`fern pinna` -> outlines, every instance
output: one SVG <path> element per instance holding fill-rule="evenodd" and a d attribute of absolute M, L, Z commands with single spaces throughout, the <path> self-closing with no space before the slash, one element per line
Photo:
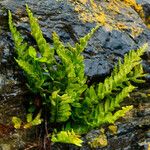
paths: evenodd
<path fill-rule="evenodd" d="M 37 43 L 38 49 L 28 45 L 17 30 L 12 20 L 11 12 L 9 10 L 9 25 L 15 45 L 15 49 L 17 56 L 15 59 L 18 64 L 23 70 L 27 78 L 29 88 L 32 92 L 40 94 L 42 98 L 43 108 L 47 108 L 49 119 L 47 120 L 55 126 L 59 122 L 59 129 L 56 129 L 52 136 L 52 141 L 57 142 L 72 143 L 81 146 L 82 140 L 74 133 L 81 134 L 86 133 L 90 130 L 99 126 L 105 123 L 114 123 L 119 118 L 125 115 L 125 113 L 132 109 L 132 106 L 126 106 L 119 110 L 121 102 L 136 88 L 132 83 L 139 83 L 144 82 L 141 78 L 145 75 L 142 68 L 140 56 L 145 52 L 147 45 L 145 45 L 136 51 L 132 50 L 127 54 L 125 56 L 123 62 L 120 60 L 114 69 L 111 75 L 105 79 L 103 83 L 94 84 L 90 86 L 86 85 L 87 79 L 84 72 L 84 59 L 81 54 L 85 49 L 90 38 L 99 27 L 98 25 L 87 35 L 79 39 L 79 42 L 73 46 L 68 43 L 64 45 L 60 40 L 58 35 L 54 31 L 53 36 L 53 46 L 51 46 L 46 41 L 43 35 L 37 20 L 26 4 L 26 8 L 31 28 L 31 33 Z"/>

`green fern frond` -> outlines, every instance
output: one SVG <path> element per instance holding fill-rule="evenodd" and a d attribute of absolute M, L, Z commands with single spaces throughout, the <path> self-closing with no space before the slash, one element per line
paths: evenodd
<path fill-rule="evenodd" d="M 38 75 L 37 74 L 34 66 L 30 64 L 26 61 L 19 59 L 21 60 L 17 60 L 16 58 L 16 61 L 21 68 L 30 76 L 35 79 L 38 80 Z"/>
<path fill-rule="evenodd" d="M 134 107 L 132 106 L 128 106 L 122 107 L 122 110 L 119 110 L 113 114 L 114 113 L 109 112 L 105 113 L 102 111 L 104 109 L 100 107 L 102 106 L 100 105 L 95 108 L 96 110 L 97 108 L 95 115 L 96 116 L 92 116 L 96 119 L 94 121 L 94 118 L 92 122 L 92 118 L 90 122 L 89 123 L 88 119 L 86 123 L 92 128 L 98 127 L 103 124 L 109 123 L 113 123 L 120 118 L 124 116 L 126 116 L 124 115 Z"/>
<path fill-rule="evenodd" d="M 32 92 L 37 93 L 42 89 L 43 88 L 41 88 L 44 83 L 45 79 L 46 79 L 42 72 L 41 68 L 37 65 L 33 63 L 35 62 L 29 63 L 29 62 L 22 59 L 15 59 L 18 64 L 24 71 L 27 76 L 28 82 L 28 84 L 29 82 L 28 87 Z"/>
<path fill-rule="evenodd" d="M 62 131 L 56 134 L 55 133 L 53 134 L 52 135 L 51 141 L 54 142 L 66 143 L 70 144 L 74 144 L 78 146 L 83 146 L 81 145 L 83 141 L 80 139 L 80 136 L 75 134 L 73 130 L 71 131 Z"/>
<path fill-rule="evenodd" d="M 54 48 L 55 49 L 63 64 L 65 68 L 68 78 L 68 80 L 71 80 L 72 78 L 74 79 L 76 78 L 75 69 L 72 59 L 72 58 L 74 55 L 73 53 L 66 48 L 65 48 L 64 44 L 60 41 L 59 36 L 54 32 L 53 34 Z"/>
<path fill-rule="evenodd" d="M 138 65 L 135 67 L 134 67 L 133 71 L 130 72 L 129 75 L 130 80 L 136 83 L 144 83 L 145 81 L 141 79 L 147 75 L 146 73 L 145 75 L 143 69 L 142 64 L 140 64 Z"/>
<path fill-rule="evenodd" d="M 107 111 L 111 111 L 111 112 L 115 110 L 116 107 L 120 107 L 120 103 L 128 96 L 129 96 L 129 92 L 130 93 L 136 88 L 134 86 L 130 85 L 128 86 L 123 88 L 121 92 L 117 94 L 115 98 L 106 99 L 104 106 L 105 113 L 109 112 Z"/>
<path fill-rule="evenodd" d="M 85 36 L 79 39 L 79 43 L 76 43 L 75 48 L 77 52 L 77 53 L 79 56 L 82 51 L 83 53 L 83 51 L 87 46 L 89 40 L 95 32 L 96 31 L 97 31 L 100 26 L 101 25 L 97 25 L 96 27 L 92 29 L 90 33 L 89 33 Z"/>
<path fill-rule="evenodd" d="M 61 95 L 63 96 L 58 95 L 58 92 L 60 91 L 54 91 L 52 94 L 52 96 L 50 98 L 52 110 L 51 108 L 51 117 L 50 121 L 53 122 L 64 122 L 68 120 L 71 114 L 71 108 L 70 103 L 72 103 L 73 102 L 71 98 L 71 97 L 66 94 Z"/>
<path fill-rule="evenodd" d="M 141 60 L 140 56 L 142 56 L 146 50 L 146 49 L 148 45 L 146 44 L 136 51 L 133 50 L 128 53 L 130 54 L 126 54 L 124 58 L 124 63 L 120 63 L 122 62 L 119 60 L 118 65 L 115 66 L 115 68 L 110 77 L 105 79 L 104 83 L 99 83 L 98 88 L 98 96 L 100 100 L 101 100 L 108 95 L 112 93 L 112 90 L 119 88 L 123 86 L 123 84 L 125 84 L 131 79 L 133 79 L 131 76 L 129 78 L 128 76 L 130 72 L 134 69 L 134 67 L 138 66 L 140 64 Z M 141 77 L 139 75 L 134 77 L 134 81 L 136 81 L 137 77 Z M 144 72 L 140 71 L 140 75 L 141 74 Z"/>
<path fill-rule="evenodd" d="M 50 63 L 52 63 L 54 60 L 54 51 L 51 47 L 50 49 L 50 45 L 48 44 L 43 36 L 43 35 L 37 20 L 33 15 L 28 6 L 27 4 L 26 6 L 26 11 L 27 11 L 30 22 L 31 32 L 32 35 L 36 41 L 42 56 L 47 59 L 46 60 L 45 62 Z"/>
<path fill-rule="evenodd" d="M 123 109 L 119 110 L 112 115 L 112 117 L 108 117 L 107 122 L 109 123 L 113 123 L 120 118 L 125 116 L 125 114 L 133 109 L 133 108 L 132 104 L 131 106 L 126 106 L 121 108 Z"/>
<path fill-rule="evenodd" d="M 99 114 L 102 121 L 103 120 L 104 120 L 106 114 L 108 114 L 112 112 L 118 107 L 120 107 L 120 103 L 128 96 L 130 92 L 131 92 L 136 88 L 131 84 L 126 87 L 125 87 L 120 91 L 121 92 L 116 94 L 116 97 L 111 95 L 105 100 L 104 100 L 101 102 L 98 101 L 98 96 L 97 96 L 95 91 L 93 87 L 91 86 L 86 92 L 86 97 L 82 104 L 82 107 L 77 109 L 76 112 L 76 116 L 78 116 L 78 118 L 85 120 L 86 123 L 90 125 L 91 125 L 90 121 L 93 124 L 97 124 L 98 127 L 101 124 L 101 121 L 98 121 L 100 124 L 97 123 L 97 118 L 99 118 Z"/>
<path fill-rule="evenodd" d="M 15 50 L 17 51 L 18 57 L 20 57 L 25 58 L 26 54 L 25 56 L 25 50 L 26 50 L 28 46 L 27 47 L 27 43 L 24 42 L 24 40 L 21 35 L 17 30 L 15 26 L 14 25 L 13 21 L 12 20 L 12 15 L 10 11 L 8 11 L 8 20 L 9 18 L 8 22 L 10 30 L 11 31 L 15 46 Z"/>
<path fill-rule="evenodd" d="M 83 83 L 87 82 L 85 81 L 86 77 L 85 79 L 84 64 L 84 58 L 81 54 L 81 52 L 83 52 L 87 46 L 88 43 L 90 39 L 93 35 L 98 29 L 100 26 L 98 25 L 89 32 L 91 33 L 89 33 L 83 37 L 79 39 L 79 43 L 77 43 L 76 42 L 75 47 L 73 47 L 69 46 L 69 50 L 70 49 L 73 51 L 74 55 L 73 60 L 76 73 L 76 76 L 79 77 L 79 81 L 81 82 L 85 82 Z"/>
<path fill-rule="evenodd" d="M 42 118 L 41 120 L 41 110 L 36 116 L 33 120 L 33 116 L 32 113 L 27 114 L 27 122 L 24 126 L 24 129 L 31 128 L 33 126 L 35 126 L 40 125 L 43 120 Z"/>
<path fill-rule="evenodd" d="M 64 45 L 60 40 L 58 35 L 54 32 L 53 34 L 54 48 L 56 51 L 59 57 L 60 57 L 64 67 L 65 67 L 65 71 L 67 75 L 68 79 L 68 84 L 65 91 L 70 95 L 71 95 L 72 98 L 79 99 L 80 95 L 86 90 L 87 86 L 86 84 L 85 86 L 86 80 L 86 78 L 84 72 L 84 57 L 78 52 L 77 47 L 74 47 L 68 44 L 68 45 L 66 48 Z M 90 33 L 81 39 L 78 45 L 80 48 L 85 49 L 85 47 L 87 43 L 90 38 L 98 28 L 99 26 L 95 27 Z M 76 103 L 73 104 L 74 106 L 78 103 L 74 104 Z"/>

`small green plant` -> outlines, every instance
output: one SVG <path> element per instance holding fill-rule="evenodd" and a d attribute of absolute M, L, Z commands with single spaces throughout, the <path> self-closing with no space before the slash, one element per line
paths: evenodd
<path fill-rule="evenodd" d="M 73 130 L 71 131 L 60 131 L 60 132 L 55 134 L 54 132 L 52 136 L 52 137 L 51 141 L 52 139 L 52 142 L 56 142 L 69 143 L 74 144 L 78 146 L 83 146 L 81 145 L 83 141 L 80 139 L 79 140 L 80 136 L 75 134 Z"/>
<path fill-rule="evenodd" d="M 27 123 L 23 123 L 21 119 L 17 117 L 13 117 L 12 120 L 13 123 L 15 128 L 18 129 L 22 128 L 21 127 L 26 129 L 31 127 L 34 126 L 41 124 L 42 121 L 41 117 L 41 113 L 40 111 L 34 119 L 33 118 L 33 114 L 32 113 L 28 113 L 26 117 L 26 119 Z"/>
<path fill-rule="evenodd" d="M 33 46 L 29 46 L 24 40 L 14 25 L 11 13 L 9 10 L 9 25 L 15 45 L 15 51 L 17 55 L 15 59 L 19 66 L 22 68 L 27 79 L 27 86 L 31 91 L 42 98 L 41 111 L 42 115 L 46 109 L 48 119 L 47 120 L 55 132 L 50 134 L 51 140 L 55 142 L 71 143 L 76 145 L 81 146 L 82 140 L 80 140 L 78 134 L 80 135 L 86 133 L 90 130 L 106 123 L 114 123 L 119 118 L 125 115 L 128 111 L 132 109 L 132 106 L 126 106 L 119 110 L 121 102 L 136 88 L 133 84 L 136 83 L 141 83 L 145 82 L 141 78 L 144 76 L 140 57 L 145 52 L 147 45 L 145 45 L 136 51 L 132 50 L 127 54 L 125 56 L 123 62 L 120 59 L 109 78 L 108 76 L 104 81 L 97 84 L 95 83 L 89 87 L 87 84 L 87 78 L 84 72 L 84 59 L 81 54 L 85 49 L 90 38 L 99 27 L 98 25 L 87 35 L 79 39 L 79 42 L 73 46 L 68 43 L 65 45 L 61 42 L 58 35 L 54 32 L 53 35 L 53 45 L 51 46 L 46 41 L 43 35 L 37 20 L 26 4 L 26 8 L 28 15 L 31 28 L 31 34 L 34 38 L 37 44 L 38 48 L 34 48 Z M 31 116 L 27 116 L 27 121 L 29 126 L 34 124 Z M 41 123 L 41 119 L 38 117 L 37 124 Z"/>

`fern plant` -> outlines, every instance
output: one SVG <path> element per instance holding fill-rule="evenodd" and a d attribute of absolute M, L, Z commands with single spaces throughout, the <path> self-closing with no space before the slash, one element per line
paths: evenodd
<path fill-rule="evenodd" d="M 81 143 L 83 142 L 80 138 L 80 136 L 75 134 L 73 130 L 71 131 L 62 131 L 58 133 L 55 134 L 55 132 L 52 136 L 52 142 L 58 142 L 67 143 L 74 144 L 78 146 L 82 146 Z"/>
<path fill-rule="evenodd" d="M 26 8 L 31 28 L 31 34 L 37 43 L 38 49 L 28 45 L 17 30 L 12 20 L 11 12 L 9 10 L 9 25 L 15 45 L 15 51 L 17 55 L 15 59 L 18 64 L 23 70 L 27 78 L 28 85 L 27 85 L 32 92 L 41 96 L 42 98 L 42 112 L 46 108 L 49 117 L 47 121 L 55 128 L 58 130 L 50 136 L 53 142 L 60 142 L 76 144 L 76 145 L 81 146 L 82 141 L 77 134 L 82 134 L 105 123 L 114 123 L 119 118 L 125 115 L 128 111 L 132 109 L 132 106 L 125 106 L 120 109 L 120 104 L 136 87 L 132 84 L 137 83 L 143 83 L 142 77 L 145 76 L 141 64 L 141 57 L 145 51 L 147 46 L 146 44 L 136 51 L 132 50 L 127 54 L 125 56 L 123 62 L 120 60 L 114 69 L 110 77 L 106 78 L 103 83 L 94 84 L 90 86 L 87 85 L 87 78 L 84 72 L 84 59 L 81 54 L 86 47 L 90 38 L 99 27 L 97 26 L 91 30 L 91 32 L 78 40 L 80 41 L 73 46 L 68 43 L 64 46 L 56 32 L 53 33 L 53 45 L 51 46 L 46 41 L 43 35 L 37 20 L 33 15 L 33 14 L 26 4 Z"/>

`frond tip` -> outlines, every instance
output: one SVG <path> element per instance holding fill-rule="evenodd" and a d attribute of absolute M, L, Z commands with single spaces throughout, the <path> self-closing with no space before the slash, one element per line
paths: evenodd
<path fill-rule="evenodd" d="M 83 142 L 80 138 L 80 136 L 75 134 L 73 130 L 71 131 L 62 131 L 56 134 L 53 134 L 52 136 L 52 140 L 51 138 L 52 142 L 58 142 L 63 143 L 74 144 L 78 146 L 82 146 L 81 143 Z"/>
<path fill-rule="evenodd" d="M 109 119 L 108 117 L 108 122 L 111 123 L 113 123 L 120 118 L 125 116 L 127 112 L 131 111 L 133 108 L 132 104 L 131 106 L 126 106 L 121 108 L 123 109 L 119 110 L 113 114 Z"/>

